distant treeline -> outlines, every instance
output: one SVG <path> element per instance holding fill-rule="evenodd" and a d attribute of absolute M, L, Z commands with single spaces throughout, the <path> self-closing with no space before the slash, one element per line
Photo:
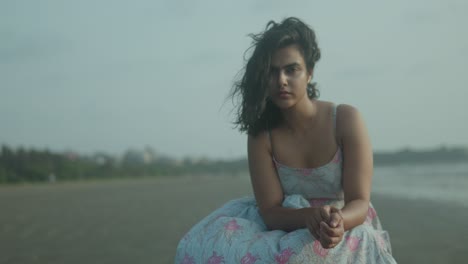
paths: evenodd
<path fill-rule="evenodd" d="M 129 150 L 121 158 L 102 153 L 97 153 L 93 155 L 82 155 L 72 152 L 58 153 L 47 150 L 39 150 L 19 148 L 15 149 L 2 145 L 0 156 L 0 183 L 43 182 L 51 182 L 69 180 L 78 180 L 156 176 L 201 175 L 211 174 L 216 175 L 238 175 L 248 171 L 248 163 L 246 158 L 231 160 L 216 160 L 187 158 L 180 160 L 171 158 L 166 156 L 156 155 L 154 150 L 147 148 L 142 151 Z M 463 148 L 450 148 L 443 147 L 428 151 L 416 151 L 408 149 L 391 153 L 374 153 L 374 165 L 394 165 L 415 163 L 454 162 L 468 162 L 468 150 Z"/>
<path fill-rule="evenodd" d="M 407 149 L 389 153 L 374 153 L 374 165 L 378 166 L 381 165 L 389 165 L 412 164 L 442 163 L 463 162 L 468 162 L 468 149 L 464 148 L 455 148 L 441 147 L 431 150 L 419 151 L 415 150 Z"/>
<path fill-rule="evenodd" d="M 142 152 L 134 151 L 127 151 L 123 156 L 119 158 L 103 153 L 97 153 L 93 155 L 82 155 L 72 152 L 58 153 L 47 150 L 39 150 L 19 148 L 15 149 L 2 145 L 0 155 L 0 183 L 43 182 L 51 182 L 69 180 L 80 180 L 158 176 L 167 176 L 212 174 L 235 175 L 246 171 L 246 163 L 245 159 L 226 161 L 222 160 L 192 159 L 188 158 L 179 160 L 163 157 L 156 158 L 151 156 L 151 150 L 146 149 Z"/>

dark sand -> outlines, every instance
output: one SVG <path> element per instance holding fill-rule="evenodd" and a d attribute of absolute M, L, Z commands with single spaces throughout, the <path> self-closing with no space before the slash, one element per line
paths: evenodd
<path fill-rule="evenodd" d="M 248 177 L 180 177 L 176 178 L 147 179 L 23 186 L 0 186 L 0 263 L 172 263 L 178 241 L 190 227 L 206 215 L 229 200 L 251 194 Z M 466 263 L 468 259 L 468 208 L 452 204 L 446 204 L 423 200 L 410 200 L 381 196 L 373 194 L 372 201 L 381 219 L 384 228 L 390 233 L 394 257 L 400 263 Z"/>

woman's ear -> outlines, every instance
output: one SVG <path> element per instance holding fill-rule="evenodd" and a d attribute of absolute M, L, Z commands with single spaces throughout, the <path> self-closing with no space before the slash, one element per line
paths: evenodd
<path fill-rule="evenodd" d="M 308 71 L 308 81 L 309 83 L 312 79 L 313 75 L 313 69 L 312 69 Z"/>

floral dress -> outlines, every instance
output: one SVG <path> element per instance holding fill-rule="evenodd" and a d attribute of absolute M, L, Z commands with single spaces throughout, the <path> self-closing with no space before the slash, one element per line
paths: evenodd
<path fill-rule="evenodd" d="M 367 216 L 364 223 L 345 232 L 342 241 L 335 247 L 331 249 L 326 249 L 322 247 L 319 241 L 314 238 L 306 228 L 288 232 L 280 230 L 268 230 L 259 212 L 255 199 L 251 196 L 230 201 L 213 212 L 191 228 L 179 242 L 176 253 L 175 263 L 186 264 L 201 263 L 205 264 L 236 263 L 246 264 L 275 263 L 281 264 L 290 263 L 396 263 L 391 253 L 391 247 L 388 233 L 383 230 L 375 209 L 370 202 Z M 278 173 L 285 197 L 282 206 L 291 208 L 319 207 L 325 205 L 331 205 L 341 209 L 344 205 L 342 184 L 342 151 L 340 147 L 329 163 L 317 168 L 294 168 L 281 164 L 273 156 L 273 162 Z"/>
<path fill-rule="evenodd" d="M 313 237 L 307 229 L 300 229 L 290 232 L 278 230 L 268 230 L 259 214 L 255 199 L 251 196 L 230 201 L 209 215 L 191 229 L 181 240 L 177 248 L 175 263 L 179 264 L 200 263 L 216 264 L 221 263 L 239 263 L 243 264 L 266 263 L 396 263 L 391 254 L 391 248 L 388 233 L 383 230 L 374 207 L 370 203 L 367 217 L 364 223 L 344 233 L 343 239 L 335 248 L 329 249 L 323 248 L 318 240 Z M 285 195 L 283 206 L 293 208 L 316 207 L 326 205 L 332 205 L 342 209 L 344 204 L 341 183 L 342 152 L 339 148 L 332 161 L 322 167 L 311 169 L 303 169 L 287 167 L 274 160 Z"/>

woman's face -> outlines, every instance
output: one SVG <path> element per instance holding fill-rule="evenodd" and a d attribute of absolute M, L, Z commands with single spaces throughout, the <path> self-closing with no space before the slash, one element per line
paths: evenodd
<path fill-rule="evenodd" d="M 274 52 L 271 61 L 271 65 L 269 79 L 269 96 L 273 103 L 281 109 L 286 109 L 292 107 L 305 98 L 308 98 L 307 93 L 307 85 L 312 76 L 312 71 L 308 71 L 303 57 L 297 45 L 289 45 Z"/>

